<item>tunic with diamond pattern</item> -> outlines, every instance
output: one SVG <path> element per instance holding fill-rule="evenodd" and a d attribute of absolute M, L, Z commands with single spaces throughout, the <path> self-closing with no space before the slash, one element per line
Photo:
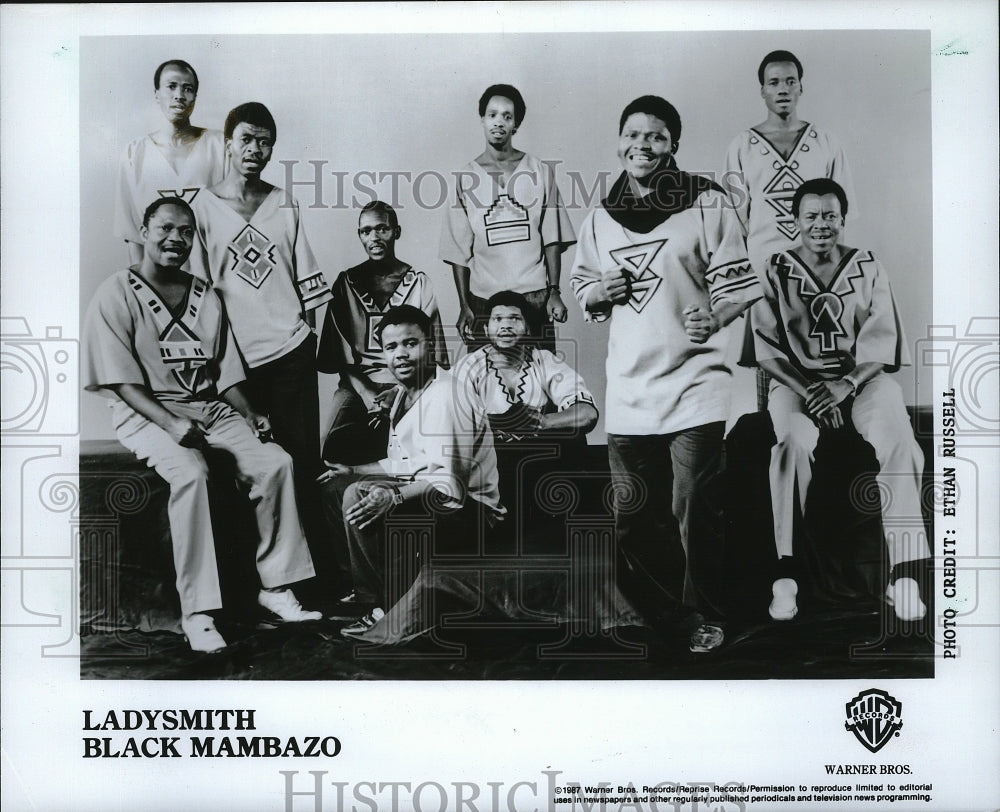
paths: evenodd
<path fill-rule="evenodd" d="M 277 359 L 299 346 L 309 335 L 310 329 L 304 320 L 304 313 L 330 301 L 331 291 L 318 265 L 302 228 L 298 203 L 281 189 L 273 188 L 249 221 L 206 188 L 193 202 L 198 237 L 190 259 L 192 273 L 208 281 L 225 301 L 236 339 L 247 365 L 253 368 Z"/>

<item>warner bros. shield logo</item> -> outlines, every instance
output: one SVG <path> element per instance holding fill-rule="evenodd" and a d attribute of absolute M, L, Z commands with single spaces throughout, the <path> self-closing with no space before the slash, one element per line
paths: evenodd
<path fill-rule="evenodd" d="M 860 743 L 873 753 L 878 752 L 894 735 L 898 735 L 902 725 L 901 715 L 902 704 L 886 692 L 878 689 L 870 689 L 860 693 L 846 705 L 847 722 L 845 724 L 846 729 L 852 731 Z"/>

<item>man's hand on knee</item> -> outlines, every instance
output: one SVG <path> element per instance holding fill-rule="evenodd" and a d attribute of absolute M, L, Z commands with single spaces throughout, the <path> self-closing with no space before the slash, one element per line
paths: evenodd
<path fill-rule="evenodd" d="M 178 416 L 171 422 L 167 431 L 170 437 L 176 442 L 183 447 L 195 449 L 200 449 L 206 444 L 206 428 L 201 422 Z"/>
<path fill-rule="evenodd" d="M 840 408 L 835 406 L 813 420 L 819 428 L 830 428 L 834 429 L 841 428 L 844 424 L 843 417 Z"/>
<path fill-rule="evenodd" d="M 399 500 L 394 498 L 394 490 L 387 486 L 375 486 L 367 494 L 345 511 L 344 515 L 349 524 L 359 529 L 363 529 L 387 513 Z"/>
<path fill-rule="evenodd" d="M 807 409 L 812 417 L 817 419 L 836 407 L 848 397 L 853 391 L 851 385 L 841 381 L 818 381 L 808 386 L 805 403 Z"/>

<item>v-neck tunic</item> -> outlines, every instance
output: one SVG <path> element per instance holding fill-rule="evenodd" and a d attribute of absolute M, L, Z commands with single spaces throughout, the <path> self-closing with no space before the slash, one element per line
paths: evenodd
<path fill-rule="evenodd" d="M 562 252 L 576 241 L 573 227 L 560 197 L 553 169 L 526 152 L 518 165 L 504 185 L 476 161 L 471 161 L 455 174 L 456 186 L 449 201 L 440 241 L 440 258 L 445 262 L 470 268 L 470 291 L 484 300 L 503 289 L 526 293 L 543 289 L 547 286 L 544 247 L 557 244 Z"/>
<path fill-rule="evenodd" d="M 773 255 L 765 267 L 762 283 L 765 296 L 751 308 L 750 321 L 753 341 L 744 348 L 743 365 L 752 365 L 761 359 L 786 359 L 809 380 L 838 379 L 865 362 L 881 362 L 889 373 L 909 364 L 910 359 L 899 314 L 892 295 L 887 272 L 871 251 L 852 249 L 845 254 L 829 283 L 825 285 L 793 249 Z"/>
<path fill-rule="evenodd" d="M 375 383 L 394 383 L 394 379 L 385 362 L 376 332 L 383 317 L 390 308 L 405 304 L 415 306 L 430 317 L 434 336 L 434 357 L 439 366 L 448 367 L 449 361 L 438 306 L 430 280 L 426 274 L 407 265 L 403 274 L 384 307 L 379 307 L 373 296 L 354 280 L 366 272 L 367 262 L 340 273 L 332 287 L 333 300 L 327 311 L 317 358 L 319 371 L 326 373 L 342 373 L 346 367 L 355 366 Z"/>
<path fill-rule="evenodd" d="M 843 187 L 849 201 L 848 214 L 852 219 L 856 215 L 857 203 L 850 171 L 842 148 L 833 136 L 807 121 L 787 158 L 767 138 L 754 128 L 742 132 L 730 143 L 726 158 L 726 184 L 730 189 L 730 199 L 742 227 L 751 263 L 760 274 L 770 254 L 789 248 L 798 237 L 798 229 L 791 212 L 792 200 L 797 189 L 807 180 L 818 178 L 831 178 Z"/>
<path fill-rule="evenodd" d="M 488 347 L 483 347 L 467 355 L 456 364 L 454 375 L 458 383 L 474 395 L 488 414 L 501 414 L 517 403 L 541 410 L 552 404 L 560 412 L 578 401 L 594 405 L 593 397 L 580 375 L 571 367 L 548 350 L 532 348 L 518 370 L 513 370 L 517 383 L 513 389 L 507 385 L 491 358 Z"/>
<path fill-rule="evenodd" d="M 175 170 L 167 160 L 162 149 L 147 134 L 129 143 L 120 160 L 117 189 L 114 229 L 115 235 L 129 242 L 142 243 L 140 232 L 144 213 L 149 204 L 160 197 L 176 196 L 191 204 L 203 189 L 219 183 L 225 175 L 226 166 L 223 133 L 217 130 L 206 130 L 192 145 L 191 150 Z"/>
<path fill-rule="evenodd" d="M 159 400 L 183 402 L 215 398 L 231 386 L 244 380 L 244 372 L 222 304 L 214 292 L 202 281 L 183 273 L 190 286 L 182 307 L 173 314 L 151 285 L 137 272 L 127 269 L 115 274 L 102 283 L 89 306 L 84 320 L 82 373 L 84 387 L 91 391 L 122 384 L 145 385 Z"/>

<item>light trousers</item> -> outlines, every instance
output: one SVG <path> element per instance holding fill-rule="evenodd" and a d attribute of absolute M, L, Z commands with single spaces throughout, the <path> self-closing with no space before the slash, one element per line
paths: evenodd
<path fill-rule="evenodd" d="M 922 452 L 914 437 L 899 385 L 885 373 L 880 373 L 863 385 L 854 400 L 850 416 L 857 431 L 874 449 L 880 470 L 876 477 L 880 495 L 883 530 L 888 550 L 890 565 L 925 558 L 930 555 L 920 502 L 920 485 L 924 461 Z M 794 511 L 803 512 L 812 475 L 813 454 L 819 437 L 819 429 L 808 416 L 803 398 L 781 383 L 771 380 L 768 405 L 777 441 L 771 452 L 769 474 L 777 553 L 779 557 L 792 555 Z"/>
<path fill-rule="evenodd" d="M 207 445 L 212 449 L 232 456 L 239 481 L 250 488 L 248 496 L 255 512 L 257 525 L 256 566 L 263 586 L 272 589 L 312 577 L 315 571 L 296 508 L 291 457 L 275 443 L 261 443 L 238 412 L 219 400 L 184 403 L 164 402 L 165 407 L 176 415 L 199 421 L 207 428 Z M 161 476 L 169 484 L 168 516 L 170 525 L 177 586 L 183 614 L 218 610 L 222 604 L 209 501 L 209 467 L 201 451 L 180 446 L 162 429 L 131 409 L 126 403 L 114 404 L 115 426 L 119 441 Z"/>

